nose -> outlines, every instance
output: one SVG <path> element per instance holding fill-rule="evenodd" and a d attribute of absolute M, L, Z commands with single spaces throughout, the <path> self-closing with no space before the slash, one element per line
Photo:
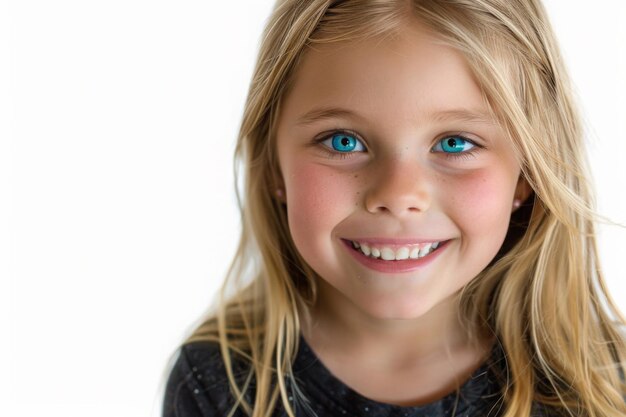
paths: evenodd
<path fill-rule="evenodd" d="M 426 171 L 417 160 L 401 160 L 395 159 L 377 168 L 365 196 L 365 209 L 373 214 L 386 212 L 395 216 L 400 217 L 412 213 L 425 212 L 431 204 L 431 195 Z"/>

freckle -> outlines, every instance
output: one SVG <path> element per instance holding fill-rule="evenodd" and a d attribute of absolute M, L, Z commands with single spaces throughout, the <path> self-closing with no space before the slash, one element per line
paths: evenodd
<path fill-rule="evenodd" d="M 356 174 L 355 173 L 354 178 L 358 178 L 358 174 Z"/>

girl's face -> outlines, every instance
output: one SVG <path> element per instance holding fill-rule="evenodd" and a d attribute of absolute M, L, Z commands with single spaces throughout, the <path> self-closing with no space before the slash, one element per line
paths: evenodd
<path fill-rule="evenodd" d="M 277 145 L 286 198 L 290 232 L 300 254 L 322 279 L 328 299 L 354 307 L 374 318 L 417 318 L 448 299 L 487 266 L 503 243 L 509 223 L 514 197 L 523 198 L 519 166 L 512 147 L 495 121 L 491 119 L 481 92 L 461 55 L 451 48 L 437 44 L 435 37 L 419 27 L 407 27 L 392 39 L 326 45 L 309 50 L 297 70 L 292 88 L 284 99 L 277 130 Z"/>

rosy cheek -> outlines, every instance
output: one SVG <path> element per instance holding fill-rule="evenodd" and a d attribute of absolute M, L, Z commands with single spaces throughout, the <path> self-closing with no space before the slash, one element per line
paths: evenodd
<path fill-rule="evenodd" d="M 354 197 L 354 192 L 349 184 L 346 184 L 345 176 L 339 175 L 331 169 L 322 165 L 302 162 L 295 169 L 291 169 L 285 180 L 287 193 L 287 203 L 290 228 L 295 239 L 306 236 L 310 239 L 320 236 L 320 231 L 325 231 L 327 237 L 337 223 L 349 215 L 348 211 L 342 214 L 342 209 L 350 208 L 350 204 L 345 203 Z"/>
<path fill-rule="evenodd" d="M 490 233 L 495 233 L 499 231 L 505 231 L 508 224 L 514 187 L 513 183 L 505 172 L 495 172 L 491 169 L 479 169 L 456 178 L 446 184 L 446 194 L 450 195 L 446 200 L 449 205 L 448 210 L 456 218 L 455 222 L 465 228 L 465 232 Z"/>

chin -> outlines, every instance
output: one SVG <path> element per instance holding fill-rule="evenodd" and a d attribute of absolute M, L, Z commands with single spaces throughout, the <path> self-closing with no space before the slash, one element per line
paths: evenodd
<path fill-rule="evenodd" d="M 364 309 L 371 317 L 382 320 L 407 320 L 418 319 L 425 316 L 433 307 L 432 303 L 418 303 L 412 302 L 402 303 L 392 301 L 385 303 L 381 303 L 377 306 L 364 306 Z"/>

